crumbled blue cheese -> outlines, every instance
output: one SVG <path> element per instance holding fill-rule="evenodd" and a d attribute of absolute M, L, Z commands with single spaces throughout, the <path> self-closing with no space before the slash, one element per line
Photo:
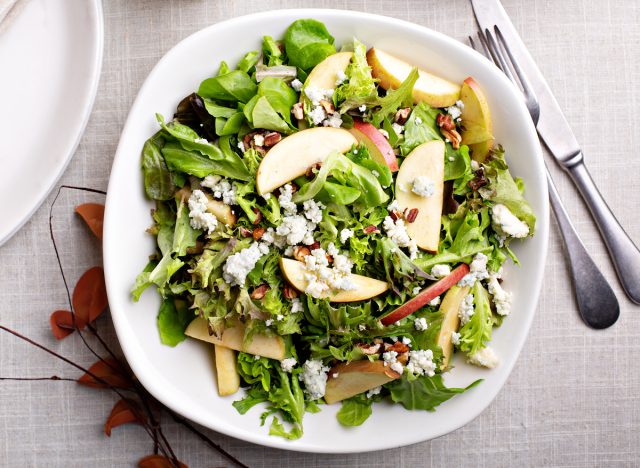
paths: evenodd
<path fill-rule="evenodd" d="M 412 289 L 412 295 L 415 296 L 419 294 L 421 290 L 421 287 L 419 286 L 417 286 Z"/>
<path fill-rule="evenodd" d="M 468 362 L 471 364 L 483 367 L 490 368 L 495 368 L 500 362 L 499 358 L 492 348 L 488 347 L 485 347 L 473 354 L 468 356 Z"/>
<path fill-rule="evenodd" d="M 268 254 L 270 248 L 264 243 L 255 242 L 250 246 L 228 257 L 223 267 L 223 278 L 228 284 L 232 285 L 243 286 L 247 276 L 255 266 L 258 260 L 264 255 Z"/>
<path fill-rule="evenodd" d="M 380 394 L 381 390 L 382 390 L 382 386 L 377 386 L 367 391 L 366 396 L 366 398 L 370 399 L 371 398 L 376 395 Z"/>
<path fill-rule="evenodd" d="M 423 331 L 427 329 L 428 328 L 428 324 L 425 318 L 423 317 L 419 317 L 421 318 L 416 318 L 414 321 L 414 328 L 418 331 Z"/>
<path fill-rule="evenodd" d="M 459 306 L 458 315 L 459 316 L 461 325 L 464 326 L 471 318 L 475 312 L 474 303 L 474 299 L 472 294 L 468 294 L 464 299 Z"/>
<path fill-rule="evenodd" d="M 383 353 L 382 356 L 385 366 L 389 366 L 393 370 L 401 375 L 403 373 L 404 369 L 403 365 L 397 360 L 398 354 L 396 351 L 391 350 Z"/>
<path fill-rule="evenodd" d="M 451 272 L 451 268 L 449 265 L 445 264 L 437 264 L 432 267 L 431 271 L 431 275 L 436 278 L 439 279 L 448 276 Z"/>
<path fill-rule="evenodd" d="M 460 333 L 454 331 L 454 332 L 451 333 L 451 341 L 454 346 L 458 346 L 460 344 L 460 340 L 461 336 Z"/>
<path fill-rule="evenodd" d="M 393 131 L 399 136 L 404 132 L 404 126 L 397 123 L 393 123 L 392 126 Z"/>
<path fill-rule="evenodd" d="M 470 266 L 470 272 L 461 279 L 457 284 L 462 287 L 467 286 L 472 286 L 477 281 L 485 280 L 489 275 L 487 268 L 488 257 L 484 253 L 479 253 L 474 256 L 474 258 Z"/>
<path fill-rule="evenodd" d="M 491 208 L 492 221 L 494 225 L 499 228 L 498 230 L 511 237 L 518 238 L 526 238 L 529 234 L 529 226 L 525 223 L 517 218 L 509 209 L 509 208 L 502 204 L 497 204 Z"/>
<path fill-rule="evenodd" d="M 388 140 L 390 138 L 389 134 L 386 130 L 382 129 L 378 129 L 379 132 Z"/>
<path fill-rule="evenodd" d="M 387 207 L 387 210 L 390 211 L 398 211 L 400 210 L 399 205 L 397 200 L 393 200 Z"/>
<path fill-rule="evenodd" d="M 461 100 L 457 100 L 455 104 L 449 107 L 445 108 L 447 112 L 454 120 L 459 121 L 460 117 L 461 117 L 462 109 L 464 109 L 464 104 Z"/>
<path fill-rule="evenodd" d="M 284 372 L 291 373 L 293 369 L 297 363 L 296 359 L 292 357 L 288 358 L 285 358 L 280 362 L 281 368 Z"/>
<path fill-rule="evenodd" d="M 285 320 L 284 319 L 284 315 L 282 314 L 277 314 L 276 316 L 276 320 L 279 321 Z"/>
<path fill-rule="evenodd" d="M 433 352 L 430 350 L 413 350 L 409 352 L 409 360 L 406 366 L 407 371 L 415 375 L 426 375 L 432 378 L 435 374 L 436 366 L 433 360 Z"/>
<path fill-rule="evenodd" d="M 270 327 L 273 324 L 274 320 L 272 319 L 269 319 L 265 320 L 265 325 L 266 327 Z"/>
<path fill-rule="evenodd" d="M 303 366 L 303 373 L 299 375 L 299 379 L 304 382 L 306 392 L 311 400 L 315 400 L 323 397 L 326 391 L 327 373 L 329 371 L 329 367 L 323 365 L 321 360 L 307 360 Z"/>
<path fill-rule="evenodd" d="M 310 221 L 316 224 L 321 223 L 323 214 L 322 211 L 325 207 L 323 204 L 312 199 L 310 200 L 304 201 L 303 205 L 304 213 L 305 217 Z"/>
<path fill-rule="evenodd" d="M 222 199 L 223 203 L 230 205 L 234 205 L 237 203 L 236 198 L 237 186 L 231 181 L 218 175 L 208 175 L 201 182 L 201 186 L 208 188 L 212 191 L 214 198 L 218 199 Z"/>
<path fill-rule="evenodd" d="M 499 315 L 506 316 L 511 312 L 512 293 L 505 291 L 499 281 L 502 271 L 490 273 L 487 283 L 488 291 L 492 296 L 492 300 Z"/>
<path fill-rule="evenodd" d="M 410 258 L 414 260 L 417 256 L 418 250 L 416 243 L 409 236 L 407 232 L 404 220 L 400 219 L 394 221 L 390 216 L 386 216 L 383 222 L 383 227 L 388 237 L 400 247 L 404 247 L 409 248 Z"/>
<path fill-rule="evenodd" d="M 364 113 L 365 112 L 367 108 L 366 105 L 362 104 L 364 105 L 359 106 L 358 109 L 361 113 Z"/>
<path fill-rule="evenodd" d="M 366 325 L 361 323 L 361 324 L 358 325 L 358 330 L 361 331 L 365 331 L 366 329 Z"/>
<path fill-rule="evenodd" d="M 297 209 L 296 205 L 292 200 L 293 192 L 293 188 L 291 184 L 285 184 L 280 190 L 280 194 L 278 200 L 280 206 L 284 211 L 285 216 L 288 215 L 292 215 L 297 213 Z"/>
<path fill-rule="evenodd" d="M 292 305 L 291 312 L 293 313 L 302 312 L 303 310 L 303 306 L 301 301 L 299 298 L 296 298 L 292 299 Z"/>
<path fill-rule="evenodd" d="M 315 223 L 307 220 L 304 216 L 296 214 L 297 215 L 284 216 L 282 219 L 282 223 L 276 228 L 275 233 L 278 236 L 285 239 L 286 243 L 292 246 L 302 243 L 306 245 L 310 245 L 314 243 L 313 233 L 317 226 Z"/>
<path fill-rule="evenodd" d="M 340 128 L 342 125 L 343 121 L 339 112 L 334 112 L 329 115 L 328 115 L 326 119 L 322 121 L 323 126 L 328 127 Z"/>
<path fill-rule="evenodd" d="M 325 296 L 329 291 L 344 290 L 354 290 L 356 287 L 352 280 L 351 271 L 353 265 L 351 261 L 347 256 L 340 253 L 333 243 L 330 243 L 326 251 L 321 248 L 315 249 L 308 255 L 304 258 L 305 266 L 305 278 L 307 285 L 305 289 L 305 293 L 313 297 L 318 298 Z M 333 259 L 333 267 L 329 267 L 329 262 L 327 258 L 328 253 Z"/>
<path fill-rule="evenodd" d="M 208 140 L 204 138 L 196 138 L 195 140 L 194 138 L 194 143 L 205 144 L 209 144 Z"/>
<path fill-rule="evenodd" d="M 354 231 L 350 229 L 346 228 L 345 228 L 340 231 L 340 239 L 343 244 L 354 235 Z"/>
<path fill-rule="evenodd" d="M 345 72 L 342 70 L 338 70 L 336 74 L 336 75 L 335 85 L 338 86 L 345 82 L 347 80 L 347 76 Z"/>
<path fill-rule="evenodd" d="M 296 78 L 297 79 L 292 80 L 290 84 L 293 89 L 297 92 L 300 92 L 303 86 L 303 84 L 300 80 Z"/>
<path fill-rule="evenodd" d="M 205 230 L 209 234 L 216 229 L 218 223 L 216 217 L 212 214 L 207 212 L 207 207 L 209 200 L 202 190 L 193 190 L 188 201 L 190 224 L 192 228 Z"/>
<path fill-rule="evenodd" d="M 304 93 L 313 106 L 318 106 L 322 100 L 329 100 L 332 98 L 334 91 L 333 89 L 324 89 L 313 86 L 308 86 L 304 89 Z"/>
<path fill-rule="evenodd" d="M 435 191 L 435 182 L 427 177 L 425 176 L 418 176 L 413 180 L 412 187 L 412 192 L 417 195 L 421 197 L 430 197 L 434 195 Z"/>
<path fill-rule="evenodd" d="M 408 337 L 402 337 L 402 343 L 410 347 L 412 346 L 412 340 Z"/>
<path fill-rule="evenodd" d="M 312 108 L 307 114 L 311 119 L 313 124 L 315 125 L 319 125 L 324 121 L 326 117 L 326 113 L 323 107 L 319 105 L 317 105 Z"/>
<path fill-rule="evenodd" d="M 436 307 L 441 303 L 441 299 L 440 296 L 438 296 L 434 298 L 434 299 L 429 302 L 429 306 Z"/>
<path fill-rule="evenodd" d="M 246 151 L 245 148 L 243 141 L 238 141 L 237 146 L 243 154 Z"/>
<path fill-rule="evenodd" d="M 423 122 L 421 118 L 420 117 L 416 117 L 415 120 L 415 124 L 417 125 L 421 125 Z"/>

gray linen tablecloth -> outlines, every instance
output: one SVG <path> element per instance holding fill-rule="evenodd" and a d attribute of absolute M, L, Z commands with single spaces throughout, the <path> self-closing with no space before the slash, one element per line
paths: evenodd
<path fill-rule="evenodd" d="M 629 302 L 620 289 L 601 240 L 574 187 L 555 165 L 550 165 L 567 208 L 594 259 L 614 287 L 621 304 L 621 319 L 609 331 L 588 330 L 578 318 L 559 238 L 553 223 L 543 291 L 530 335 L 511 377 L 498 397 L 484 413 L 466 427 L 436 440 L 385 452 L 340 456 L 305 454 L 268 449 L 209 432 L 225 448 L 251 467 L 355 466 L 640 466 L 640 309 Z M 584 150 L 594 179 L 632 238 L 640 243 L 639 186 L 640 107 L 640 3 L 636 1 L 508 1 L 504 5 L 553 89 Z M 127 113 L 141 84 L 158 59 L 182 38 L 216 21 L 263 10 L 309 6 L 300 0 L 223 1 L 177 0 L 107 0 L 104 5 L 106 33 L 103 70 L 97 99 L 86 132 L 61 183 L 106 189 L 112 160 Z M 4 382 L 0 382 L 0 466 L 130 466 L 152 450 L 148 437 L 139 427 L 126 426 L 116 429 L 109 440 L 101 427 L 114 402 L 114 396 L 65 382 Z M 56 343 L 49 330 L 48 317 L 52 310 L 66 307 L 66 299 L 48 234 L 48 210 L 53 198 L 52 194 L 31 220 L 0 251 L 0 321 L 88 366 L 94 361 L 76 336 Z M 409 20 L 463 40 L 475 29 L 468 1 L 408 1 L 324 0 L 312 6 L 360 10 Z M 56 206 L 54 226 L 59 235 L 61 253 L 72 285 L 84 269 L 100 261 L 99 244 L 70 212 L 76 203 L 101 197 L 65 192 Z M 0 376 L 79 376 L 77 371 L 5 333 L 0 333 Z M 166 420 L 167 435 L 182 460 L 192 466 L 229 466 L 228 462 L 177 425 Z M 106 315 L 98 324 L 112 342 L 116 340 Z"/>

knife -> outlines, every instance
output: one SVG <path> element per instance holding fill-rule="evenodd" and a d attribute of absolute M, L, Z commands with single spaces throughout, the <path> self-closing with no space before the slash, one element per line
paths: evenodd
<path fill-rule="evenodd" d="M 521 39 L 499 0 L 471 0 L 475 17 L 481 31 L 489 30 L 494 33 L 494 27 L 498 27 L 510 48 L 515 60 L 524 71 L 539 100 L 540 108 L 540 117 L 536 128 L 541 139 L 552 155 L 574 182 L 587 205 L 605 243 L 619 279 L 626 294 L 635 304 L 640 304 L 640 252 L 621 226 L 599 192 L 584 163 L 584 158 L 579 145 L 559 105 L 542 74 Z"/>

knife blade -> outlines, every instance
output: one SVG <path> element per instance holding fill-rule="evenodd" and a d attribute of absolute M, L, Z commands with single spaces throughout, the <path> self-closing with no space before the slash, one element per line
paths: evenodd
<path fill-rule="evenodd" d="M 536 128 L 539 135 L 549 149 L 551 153 L 561 164 L 570 162 L 573 157 L 580 153 L 580 147 L 558 103 L 541 72 L 520 37 L 499 0 L 471 0 L 473 11 L 479 27 L 482 32 L 489 30 L 493 33 L 496 26 L 500 29 L 516 60 L 524 71 L 537 96 L 540 106 L 540 117 Z"/>

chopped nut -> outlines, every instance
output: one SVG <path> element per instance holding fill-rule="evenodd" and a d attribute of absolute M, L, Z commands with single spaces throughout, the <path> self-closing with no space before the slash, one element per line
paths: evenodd
<path fill-rule="evenodd" d="M 254 289 L 249 296 L 253 299 L 259 300 L 265 297 L 265 296 L 267 292 L 270 288 L 268 284 L 262 284 Z"/>
<path fill-rule="evenodd" d="M 461 135 L 454 129 L 455 130 L 450 130 L 440 129 L 444 137 L 450 142 L 454 149 L 459 149 L 462 139 Z"/>
<path fill-rule="evenodd" d="M 253 222 L 253 224 L 258 224 L 262 221 L 263 217 L 262 212 L 257 208 L 253 208 L 253 212 L 256 214 L 256 218 Z"/>
<path fill-rule="evenodd" d="M 252 232 L 251 230 L 241 226 L 240 228 L 239 226 L 239 233 L 242 237 L 246 238 L 252 236 Z"/>
<path fill-rule="evenodd" d="M 374 355 L 379 353 L 381 345 L 379 343 L 369 344 L 362 343 L 358 344 L 358 346 L 362 351 L 364 355 Z"/>
<path fill-rule="evenodd" d="M 476 191 L 480 188 L 488 184 L 488 181 L 485 175 L 483 167 L 474 172 L 475 178 L 468 182 L 468 186 L 474 191 Z"/>
<path fill-rule="evenodd" d="M 389 215 L 392 219 L 394 222 L 401 218 L 403 215 L 403 214 L 396 210 L 392 210 Z"/>
<path fill-rule="evenodd" d="M 329 115 L 335 112 L 335 108 L 332 102 L 324 99 L 319 102 L 319 103 L 328 115 Z"/>
<path fill-rule="evenodd" d="M 252 235 L 253 239 L 257 241 L 258 240 L 262 238 L 262 237 L 266 231 L 267 230 L 263 227 L 257 227 L 253 229 Z"/>
<path fill-rule="evenodd" d="M 319 162 L 308 168 L 305 175 L 310 178 L 313 178 L 321 168 L 322 164 L 323 163 Z"/>
<path fill-rule="evenodd" d="M 376 344 L 381 345 L 383 344 L 383 340 L 380 338 L 374 338 L 373 343 Z"/>
<path fill-rule="evenodd" d="M 312 251 L 320 248 L 321 246 L 319 242 L 318 241 L 314 241 L 309 247 L 310 250 Z"/>
<path fill-rule="evenodd" d="M 399 354 L 404 353 L 409 351 L 409 347 L 405 344 L 400 341 L 397 341 L 392 344 L 388 343 L 384 343 L 384 350 L 385 352 L 390 351 L 394 351 L 398 353 Z"/>
<path fill-rule="evenodd" d="M 328 254 L 325 255 L 325 256 L 328 262 L 328 263 L 332 263 L 333 261 L 333 256 Z"/>
<path fill-rule="evenodd" d="M 410 115 L 411 109 L 408 107 L 400 109 L 396 112 L 396 113 L 394 117 L 394 121 L 400 125 L 404 125 L 408 119 L 409 115 Z"/>
<path fill-rule="evenodd" d="M 413 223 L 416 219 L 419 212 L 419 209 L 417 208 L 411 208 L 413 209 L 409 210 L 405 218 L 408 223 Z"/>
<path fill-rule="evenodd" d="M 310 250 L 308 247 L 304 246 L 295 246 L 293 249 L 293 256 L 296 260 L 300 261 L 304 261 L 306 256 L 310 255 Z"/>
<path fill-rule="evenodd" d="M 450 114 L 438 114 L 436 121 L 437 124 L 441 129 L 451 131 L 451 130 L 455 130 L 455 124 Z"/>
<path fill-rule="evenodd" d="M 408 352 L 404 352 L 402 353 L 398 353 L 398 356 L 396 357 L 397 361 L 401 363 L 402 365 L 406 365 L 408 361 Z"/>
<path fill-rule="evenodd" d="M 270 132 L 264 135 L 264 145 L 265 147 L 269 147 L 273 146 L 282 140 L 282 137 L 280 133 L 276 132 Z"/>
<path fill-rule="evenodd" d="M 298 102 L 298 103 L 294 104 L 291 109 L 291 113 L 296 119 L 301 120 L 304 118 L 304 111 L 302 103 Z"/>
<path fill-rule="evenodd" d="M 374 233 L 375 232 L 379 232 L 379 230 L 377 226 L 373 225 L 369 225 L 363 229 L 363 232 L 366 234 Z"/>
<path fill-rule="evenodd" d="M 197 241 L 195 246 L 190 247 L 186 249 L 187 254 L 191 255 L 195 255 L 200 254 L 203 252 L 204 248 L 204 243 L 201 241 Z"/>
<path fill-rule="evenodd" d="M 298 291 L 296 290 L 292 287 L 287 284 L 285 284 L 283 294 L 286 299 L 290 299 L 290 300 L 295 298 L 298 297 Z"/>

